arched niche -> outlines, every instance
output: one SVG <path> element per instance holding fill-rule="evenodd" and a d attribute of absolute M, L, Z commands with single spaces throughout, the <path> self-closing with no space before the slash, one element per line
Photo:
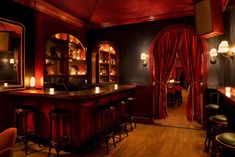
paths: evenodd
<path fill-rule="evenodd" d="M 104 41 L 97 43 L 92 52 L 92 60 L 91 58 L 92 70 L 91 74 L 92 76 L 92 80 L 91 80 L 93 84 L 100 83 L 98 84 L 109 83 L 116 83 L 118 82 L 119 70 L 119 56 L 118 51 L 115 45 L 112 43 L 108 41 Z"/>
<path fill-rule="evenodd" d="M 67 90 L 75 90 L 87 84 L 87 65 L 86 50 L 82 43 L 77 38 L 72 35 L 65 33 L 58 33 L 53 35 L 48 39 L 48 40 L 46 44 L 45 59 L 44 74 L 44 88 L 51 87 L 51 86 L 57 88 L 55 87 L 61 88 Z"/>
<path fill-rule="evenodd" d="M 0 70 L 0 90 L 6 90 L 18 88 L 23 88 L 24 86 L 24 64 L 25 44 L 25 29 L 24 25 L 15 21 L 8 20 L 3 18 L 0 18 Z"/>

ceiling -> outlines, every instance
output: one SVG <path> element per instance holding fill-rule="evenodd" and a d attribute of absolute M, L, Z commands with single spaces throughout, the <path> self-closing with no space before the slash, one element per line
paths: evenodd
<path fill-rule="evenodd" d="M 190 16 L 194 15 L 194 6 L 195 2 L 200 0 L 14 0 L 17 1 L 21 1 L 35 3 L 43 2 L 48 4 L 69 14 L 87 24 L 95 26 L 104 27 L 142 22 L 153 21 L 162 19 L 166 19 L 186 16 Z M 229 0 L 221 0 L 223 9 L 225 8 Z"/>

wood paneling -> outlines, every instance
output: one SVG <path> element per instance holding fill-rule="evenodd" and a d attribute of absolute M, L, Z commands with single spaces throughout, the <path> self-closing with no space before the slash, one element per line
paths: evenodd
<path fill-rule="evenodd" d="M 44 67 L 44 56 L 46 48 L 46 43 L 49 38 L 53 35 L 57 33 L 67 33 L 77 37 L 84 46 L 86 45 L 86 35 L 85 37 L 86 30 L 84 29 L 78 28 L 65 22 L 61 21 L 58 20 L 43 13 L 39 12 L 35 12 L 35 61 L 35 72 L 36 84 L 36 88 L 42 88 L 43 69 Z"/>
<path fill-rule="evenodd" d="M 136 90 L 136 94 L 135 99 L 136 97 L 136 103 L 133 110 L 134 114 L 136 117 L 137 121 L 145 123 L 152 123 L 153 121 L 153 90 L 153 86 L 149 85 L 138 85 Z"/>
<path fill-rule="evenodd" d="M 200 35 L 202 37 L 209 38 L 220 35 L 224 33 L 223 27 L 222 8 L 221 10 L 222 6 L 221 1 L 208 0 L 204 0 L 197 3 L 196 2 L 195 9 L 195 15 L 197 34 Z"/>
<path fill-rule="evenodd" d="M 0 115 L 0 132 L 10 127 L 13 127 L 14 125 L 14 108 L 16 107 L 17 103 L 17 99 L 13 99 L 13 97 L 8 95 L 7 91 L 6 93 L 0 93 L 0 108 L 1 106 Z"/>

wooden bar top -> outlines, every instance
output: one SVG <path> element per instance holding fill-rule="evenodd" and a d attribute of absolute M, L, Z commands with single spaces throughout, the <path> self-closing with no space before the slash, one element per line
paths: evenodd
<path fill-rule="evenodd" d="M 235 104 L 235 93 L 234 89 L 231 88 L 232 91 L 231 92 L 227 92 L 226 93 L 225 88 L 219 88 L 217 89 L 224 97 L 224 98 L 230 102 Z"/>
<path fill-rule="evenodd" d="M 95 88 L 87 89 L 76 91 L 54 91 L 54 93 L 50 93 L 49 90 L 45 90 L 29 89 L 21 90 L 17 91 L 13 91 L 8 94 L 19 96 L 36 97 L 51 98 L 70 99 L 82 99 L 93 98 L 119 92 L 136 88 L 136 86 L 134 85 L 118 85 L 118 89 L 114 89 L 114 84 L 103 87 L 99 87 L 99 92 L 95 92 Z"/>

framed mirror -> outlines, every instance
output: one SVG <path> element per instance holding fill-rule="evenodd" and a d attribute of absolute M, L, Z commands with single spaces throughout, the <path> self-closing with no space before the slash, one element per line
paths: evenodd
<path fill-rule="evenodd" d="M 23 66 L 24 62 L 25 40 L 25 28 L 23 24 L 13 21 L 2 18 L 0 18 L 0 70 L 0 91 L 3 90 L 13 89 L 18 88 L 23 88 L 24 86 L 24 68 Z"/>

